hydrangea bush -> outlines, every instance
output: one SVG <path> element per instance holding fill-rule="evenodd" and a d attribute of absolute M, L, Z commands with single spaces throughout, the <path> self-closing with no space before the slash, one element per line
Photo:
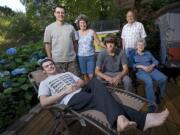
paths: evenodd
<path fill-rule="evenodd" d="M 0 53 L 0 107 L 0 133 L 3 131 L 11 124 L 21 116 L 26 113 L 38 102 L 37 97 L 37 95 L 34 90 L 27 77 L 28 73 L 36 69 L 38 65 L 37 64 L 38 59 L 46 57 L 45 56 L 44 49 L 41 47 L 43 47 L 41 42 L 37 42 L 39 43 L 26 45 L 8 50 Z"/>

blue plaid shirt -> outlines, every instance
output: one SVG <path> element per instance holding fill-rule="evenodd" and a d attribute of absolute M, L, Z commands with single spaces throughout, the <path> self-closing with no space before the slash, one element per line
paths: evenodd
<path fill-rule="evenodd" d="M 141 55 L 136 52 L 134 58 L 134 62 L 133 66 L 135 69 L 137 65 L 141 65 L 148 66 L 152 64 L 158 65 L 158 63 L 159 63 L 149 51 L 146 51 Z"/>

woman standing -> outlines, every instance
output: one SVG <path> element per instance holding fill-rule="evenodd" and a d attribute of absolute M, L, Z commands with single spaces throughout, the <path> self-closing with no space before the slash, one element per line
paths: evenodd
<path fill-rule="evenodd" d="M 95 69 L 95 49 L 93 44 L 94 40 L 100 46 L 105 48 L 105 45 L 101 42 L 97 36 L 95 31 L 89 28 L 89 24 L 88 19 L 86 15 L 79 15 L 76 20 L 77 28 L 79 29 L 78 32 L 78 51 L 78 59 L 80 67 L 80 70 L 86 83 L 91 79 L 92 79 Z"/>

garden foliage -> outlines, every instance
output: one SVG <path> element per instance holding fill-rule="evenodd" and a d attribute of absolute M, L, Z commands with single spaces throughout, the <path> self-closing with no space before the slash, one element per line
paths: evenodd
<path fill-rule="evenodd" d="M 11 124 L 17 119 L 21 116 L 26 113 L 36 104 L 37 104 L 37 93 L 33 90 L 32 86 L 29 81 L 27 75 L 30 72 L 36 69 L 38 65 L 37 64 L 37 60 L 45 57 L 45 55 L 42 48 L 42 42 L 37 42 L 39 43 L 26 45 L 27 46 L 16 47 L 16 52 L 15 54 L 11 54 L 6 52 L 2 52 L 0 56 L 0 109 L 0 132 L 1 132 L 10 124 Z"/>

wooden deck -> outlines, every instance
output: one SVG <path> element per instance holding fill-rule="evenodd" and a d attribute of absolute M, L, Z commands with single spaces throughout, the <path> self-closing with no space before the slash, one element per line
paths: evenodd
<path fill-rule="evenodd" d="M 38 105 L 32 110 L 31 110 L 29 114 L 23 117 L 16 123 L 12 126 L 5 132 L 1 135 L 51 135 L 53 130 L 54 119 L 49 111 L 40 109 L 40 105 Z M 155 128 L 151 129 L 150 135 L 180 135 L 180 86 L 178 86 L 173 83 L 169 83 L 168 86 L 166 94 L 165 99 L 161 105 L 160 108 L 162 109 L 166 107 L 170 110 L 170 115 L 166 123 L 162 126 Z M 87 125 L 87 127 L 81 127 L 79 122 L 74 122 L 70 128 L 72 135 L 103 135 L 103 133 L 90 125 Z M 142 135 L 144 134 L 140 131 L 136 130 L 131 130 L 126 133 L 126 135 Z"/>

